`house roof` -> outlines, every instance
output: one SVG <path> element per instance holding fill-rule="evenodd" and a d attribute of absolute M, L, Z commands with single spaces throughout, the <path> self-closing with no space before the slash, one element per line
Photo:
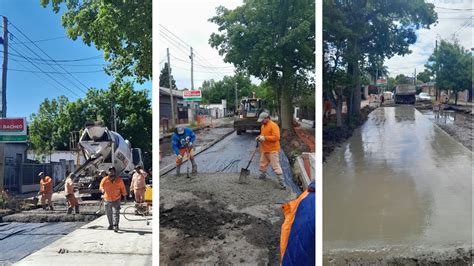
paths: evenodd
<path fill-rule="evenodd" d="M 183 90 L 172 90 L 173 96 L 174 97 L 183 98 Z M 160 95 L 168 95 L 169 97 L 170 93 L 170 89 L 169 88 L 161 87 L 160 88 Z"/>

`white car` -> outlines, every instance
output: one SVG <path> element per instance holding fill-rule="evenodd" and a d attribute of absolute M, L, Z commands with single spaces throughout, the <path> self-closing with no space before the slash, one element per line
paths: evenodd
<path fill-rule="evenodd" d="M 422 92 L 418 95 L 417 96 L 417 100 L 420 101 L 431 101 L 431 97 L 428 93 Z"/>

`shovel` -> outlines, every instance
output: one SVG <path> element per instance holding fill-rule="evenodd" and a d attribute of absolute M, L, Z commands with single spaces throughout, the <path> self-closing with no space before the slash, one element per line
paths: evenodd
<path fill-rule="evenodd" d="M 258 149 L 258 143 L 257 141 L 256 147 L 248 163 L 246 168 L 241 168 L 241 170 L 239 178 L 239 183 L 245 183 L 245 182 L 250 174 L 250 170 L 248 170 L 249 167 Z"/>

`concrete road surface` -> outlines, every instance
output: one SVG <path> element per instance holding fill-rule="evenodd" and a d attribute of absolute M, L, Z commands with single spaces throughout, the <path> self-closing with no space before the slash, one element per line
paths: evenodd
<path fill-rule="evenodd" d="M 107 230 L 108 225 L 107 218 L 105 215 L 88 224 L 83 226 L 71 233 L 27 257 L 14 265 L 112 265 L 152 265 L 152 221 L 148 226 L 142 217 L 133 215 L 134 207 L 125 211 L 128 219 L 140 220 L 138 221 L 128 221 L 122 214 L 120 218 L 120 230 L 117 234 L 112 230 Z M 121 212 L 125 210 L 123 205 Z M 130 203 L 124 207 L 132 205 Z"/>
<path fill-rule="evenodd" d="M 235 132 L 213 146 L 196 156 L 196 161 L 199 173 L 240 173 L 241 169 L 247 167 L 252 155 L 256 148 L 256 143 L 255 139 L 258 135 L 258 131 L 250 131 L 238 136 Z M 280 151 L 280 160 L 287 185 L 296 193 L 300 193 L 301 192 L 292 180 L 292 174 L 288 159 L 284 153 Z M 259 167 L 260 153 L 257 151 L 248 169 L 254 174 L 259 174 Z M 186 176 L 187 168 L 191 173 L 191 167 L 190 162 L 187 162 L 181 166 L 181 174 Z M 270 166 L 268 166 L 267 174 L 273 178 L 276 178 Z M 171 176 L 175 174 L 175 170 L 174 170 L 164 176 Z"/>
<path fill-rule="evenodd" d="M 472 153 L 435 125 L 410 105 L 394 107 L 379 108 L 371 113 L 367 122 L 360 128 L 355 131 L 353 136 L 330 156 L 323 169 L 324 239 L 325 253 L 339 250 L 344 251 L 378 250 L 395 248 L 403 252 L 416 249 L 418 253 L 430 253 L 436 250 L 454 250 L 458 248 L 472 248 L 472 188 Z"/>

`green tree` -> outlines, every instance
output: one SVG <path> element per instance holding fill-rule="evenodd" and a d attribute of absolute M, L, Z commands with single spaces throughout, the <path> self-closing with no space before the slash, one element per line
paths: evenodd
<path fill-rule="evenodd" d="M 86 121 L 92 121 L 99 120 L 104 121 L 105 125 L 110 127 L 113 122 L 111 111 L 112 106 L 115 105 L 117 116 L 117 132 L 130 141 L 133 147 L 141 148 L 144 153 L 144 160 L 147 165 L 151 165 L 151 155 L 152 149 L 151 130 L 152 118 L 151 101 L 146 90 L 134 91 L 132 82 L 113 82 L 108 90 L 91 88 L 84 99 L 79 99 L 74 102 L 70 102 L 63 96 L 57 98 L 52 100 L 45 99 L 41 104 L 37 113 L 30 115 L 29 134 L 33 150 L 38 154 L 46 154 L 51 150 L 68 150 L 70 132 L 82 130 Z"/>
<path fill-rule="evenodd" d="M 408 1 L 404 0 L 383 1 L 375 0 L 354 0 L 350 1 L 336 0 L 323 0 L 323 31 L 325 52 L 326 56 L 338 53 L 349 79 L 343 82 L 350 81 L 349 112 L 356 115 L 360 113 L 361 91 L 361 71 L 365 58 L 390 58 L 395 55 L 404 55 L 410 53 L 409 45 L 415 43 L 416 39 L 415 31 L 420 28 L 428 28 L 437 20 L 437 15 L 434 11 L 434 5 L 421 0 Z M 330 66 L 325 68 L 329 70 Z"/>
<path fill-rule="evenodd" d="M 53 11 L 57 13 L 63 5 L 67 10 L 62 16 L 62 25 L 67 31 L 67 35 L 75 41 L 79 36 L 85 44 L 89 45 L 93 44 L 100 50 L 104 50 L 104 58 L 112 63 L 107 68 L 107 72 L 118 78 L 129 76 L 135 77 L 138 82 L 142 83 L 152 78 L 152 0 L 132 0 L 124 1 L 102 0 L 89 0 L 85 1 L 69 0 L 40 0 L 41 6 L 46 7 L 51 4 Z"/>
<path fill-rule="evenodd" d="M 472 54 L 458 43 L 456 42 L 451 43 L 445 40 L 442 40 L 439 46 L 430 57 L 427 64 L 427 68 L 434 73 L 437 88 L 444 90 L 452 90 L 455 94 L 455 104 L 457 104 L 458 96 L 458 92 L 466 90 L 472 90 Z"/>
<path fill-rule="evenodd" d="M 220 55 L 224 55 L 224 61 L 234 64 L 238 70 L 244 71 L 262 80 L 266 80 L 275 91 L 279 104 L 282 129 L 292 129 L 292 119 L 293 109 L 292 104 L 293 96 L 292 92 L 294 81 L 298 76 L 314 69 L 315 35 L 315 2 L 310 0 L 286 0 L 278 1 L 274 0 L 268 1 L 255 0 L 251 1 L 245 1 L 243 5 L 231 10 L 221 6 L 217 8 L 217 15 L 209 20 L 218 25 L 220 34 L 213 33 L 209 41 L 212 47 L 218 49 Z"/>
<path fill-rule="evenodd" d="M 424 83 L 430 82 L 432 79 L 432 74 L 430 70 L 426 69 L 424 71 L 417 74 L 417 80 L 419 80 L 423 82 Z"/>
<path fill-rule="evenodd" d="M 408 77 L 403 74 L 400 74 L 395 77 L 396 82 L 397 86 L 399 84 L 411 84 L 413 83 Z"/>
<path fill-rule="evenodd" d="M 169 76 L 168 67 L 168 63 L 165 63 L 165 64 L 162 70 L 161 71 L 159 78 L 159 85 L 160 87 L 169 88 Z M 172 74 L 171 76 L 171 81 L 172 89 L 178 89 L 176 85 L 176 82 Z"/>

